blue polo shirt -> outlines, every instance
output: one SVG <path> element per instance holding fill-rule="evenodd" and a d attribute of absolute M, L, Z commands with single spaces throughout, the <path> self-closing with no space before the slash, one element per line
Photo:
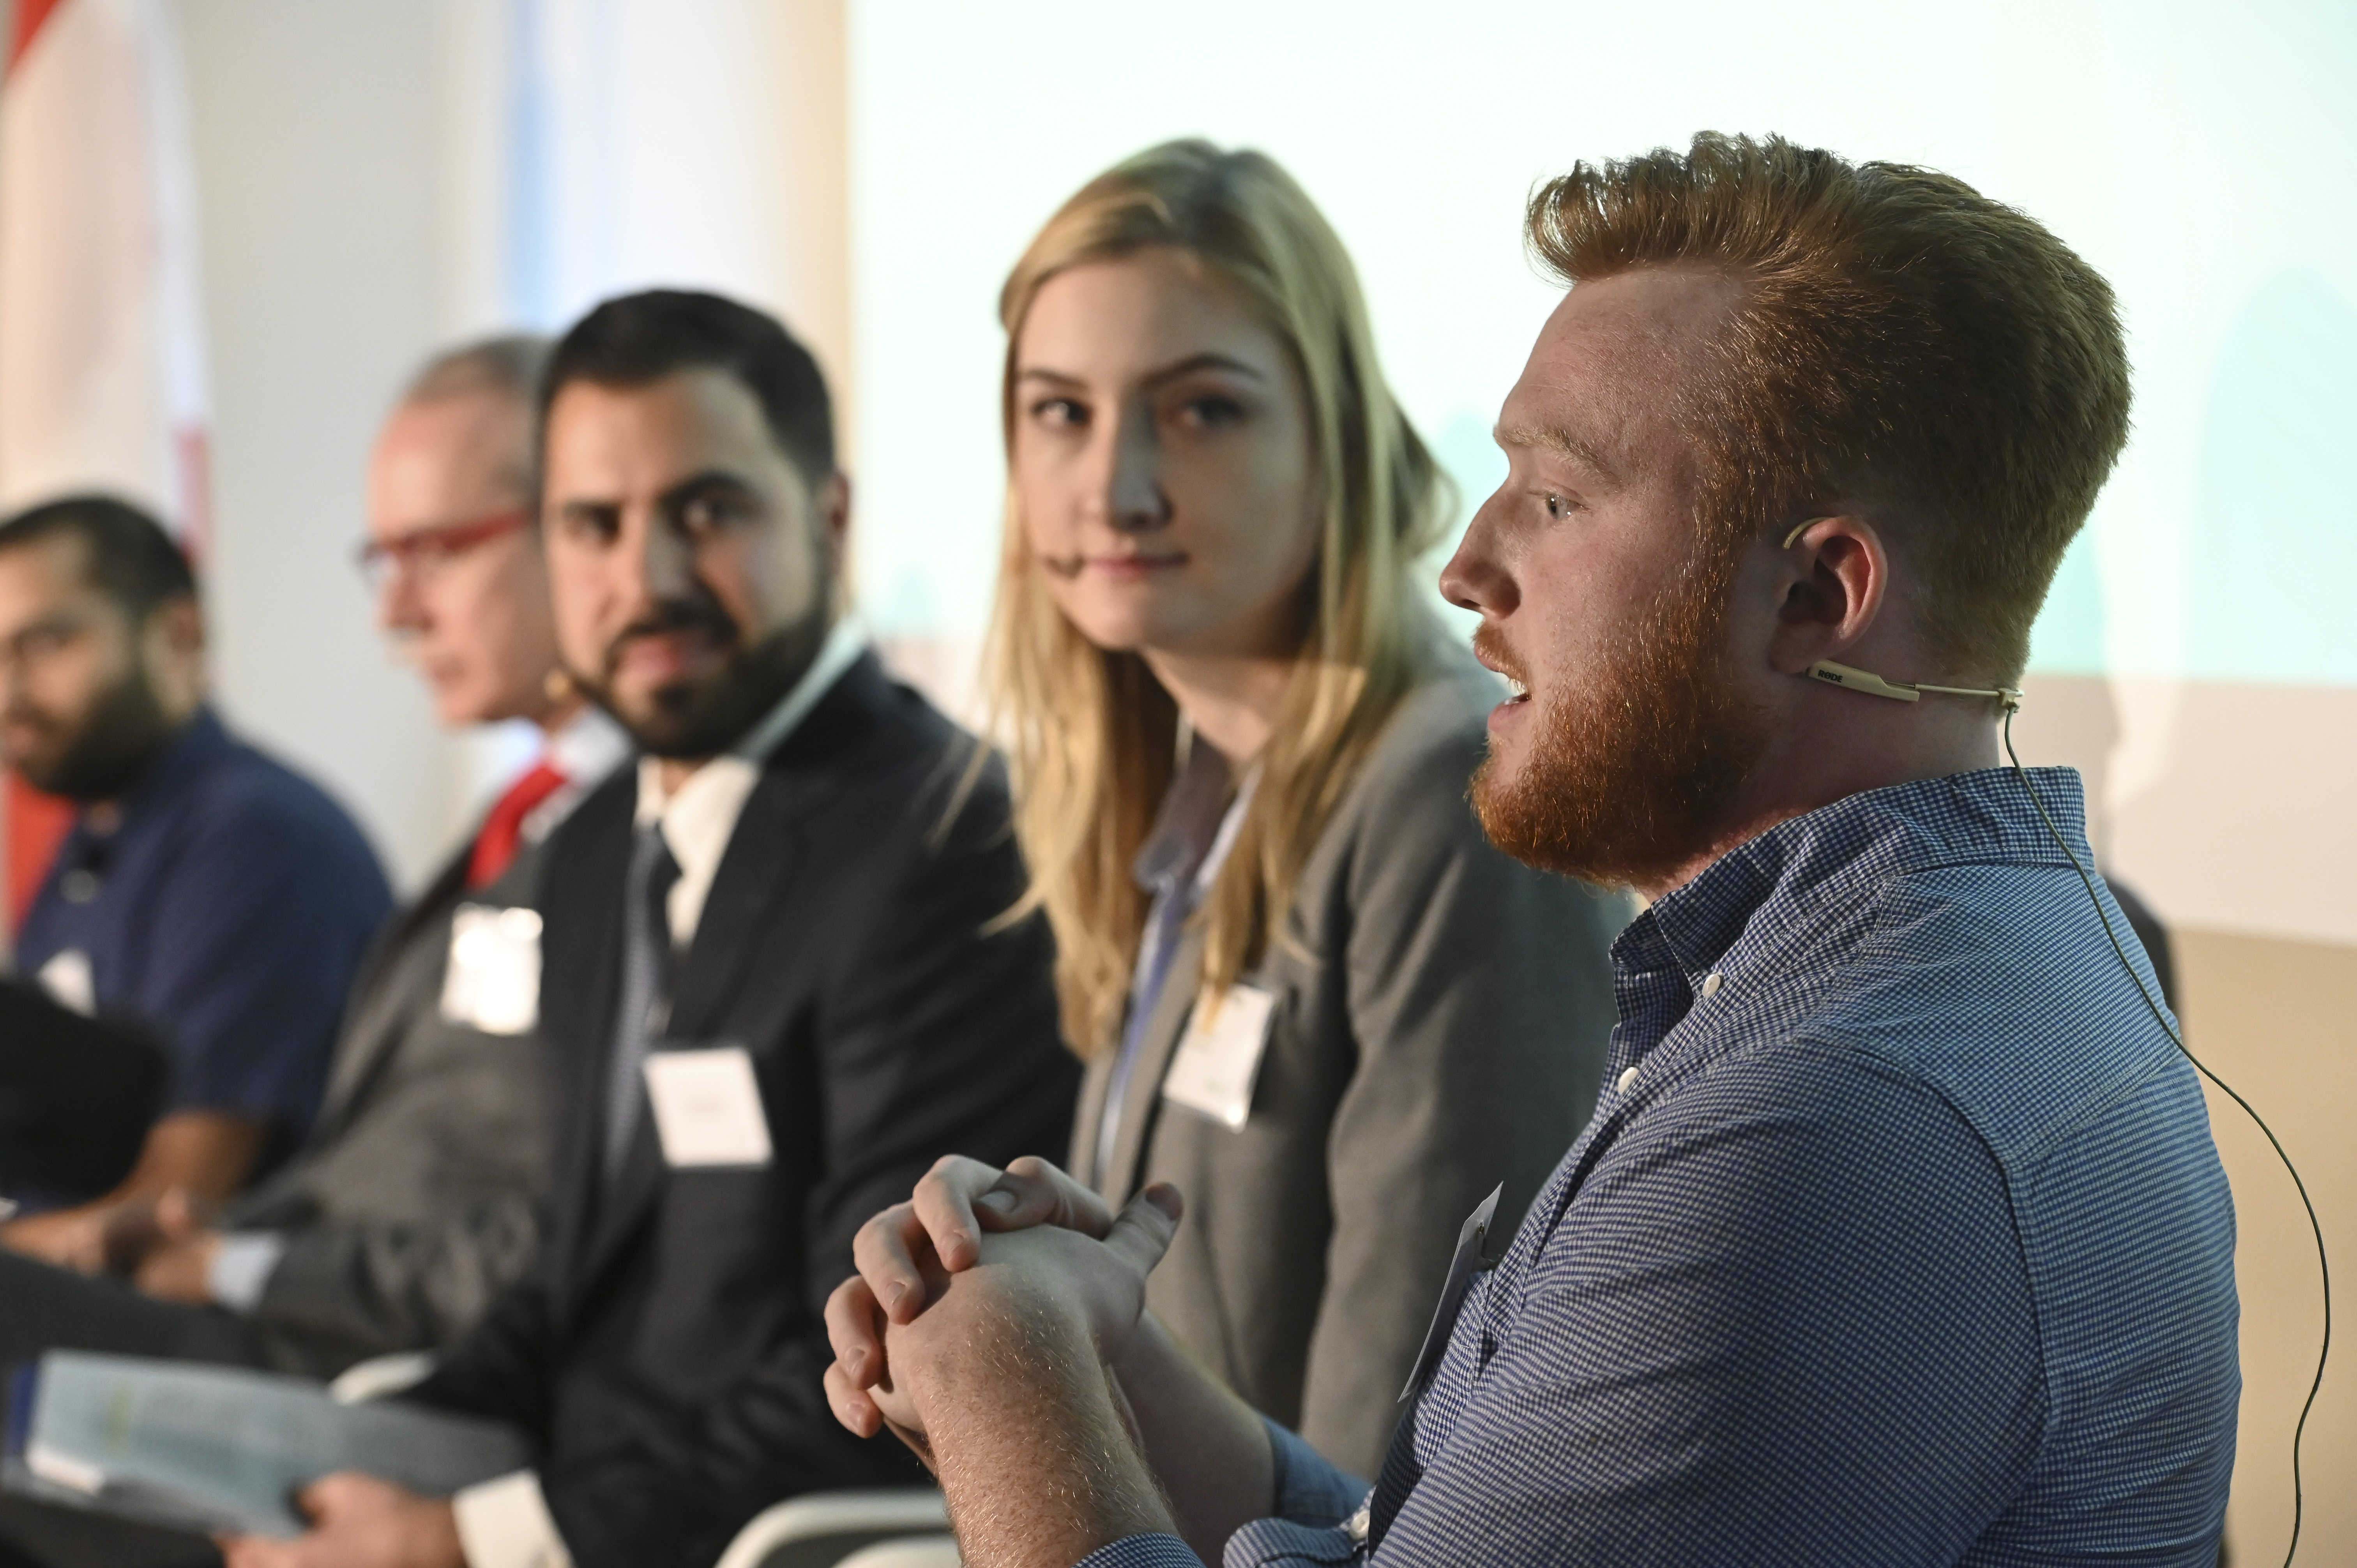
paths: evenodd
<path fill-rule="evenodd" d="M 282 1153 L 300 1136 L 317 1108 L 348 992 L 366 947 L 392 908 L 389 887 L 373 853 L 352 820 L 317 786 L 229 734 L 210 710 L 200 710 L 118 803 L 120 818 L 111 832 L 94 832 L 85 812 L 63 843 L 16 939 L 18 971 L 35 976 L 60 954 L 77 950 L 87 963 L 94 1012 L 136 1020 L 164 1040 L 174 1066 L 167 1110 L 227 1112 L 272 1123 L 271 1153 Z"/>

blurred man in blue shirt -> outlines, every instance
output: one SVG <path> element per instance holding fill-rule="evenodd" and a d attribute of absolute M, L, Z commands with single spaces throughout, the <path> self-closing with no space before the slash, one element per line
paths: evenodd
<path fill-rule="evenodd" d="M 384 875 L 357 826 L 319 788 L 230 735 L 205 702 L 204 628 L 192 574 L 182 553 L 154 519 L 121 501 L 93 495 L 50 501 L 0 523 L 0 757 L 36 788 L 72 799 L 81 810 L 17 934 L 16 967 L 69 1008 L 142 1024 L 162 1039 L 173 1069 L 165 1104 L 131 1172 L 112 1193 L 18 1193 L 38 1212 L 0 1229 L 0 1243 L 88 1273 L 103 1267 L 107 1219 L 118 1207 L 178 1189 L 201 1203 L 233 1192 L 284 1155 L 302 1135 L 317 1104 L 342 1006 L 356 967 L 392 901 Z"/>

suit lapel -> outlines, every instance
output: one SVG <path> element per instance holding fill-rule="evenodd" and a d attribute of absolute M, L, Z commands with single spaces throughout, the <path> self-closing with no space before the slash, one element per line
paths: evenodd
<path fill-rule="evenodd" d="M 1080 1182 L 1103 1195 L 1106 1185 L 1096 1157 L 1097 1131 L 1102 1125 L 1118 1042 L 1108 1043 L 1087 1061 L 1078 1093 L 1073 1132 L 1068 1157 L 1068 1169 Z"/>
<path fill-rule="evenodd" d="M 720 1027 L 728 1004 L 736 997 L 748 957 L 770 926 L 770 908 L 790 892 L 802 850 L 802 831 L 808 813 L 842 775 L 837 766 L 859 746 L 881 706 L 892 700 L 892 689 L 872 652 L 853 662 L 769 760 L 730 834 L 691 945 L 680 962 L 674 985 L 669 1035 L 682 1040 L 705 1039 Z"/>
<path fill-rule="evenodd" d="M 1160 1090 L 1195 1000 L 1205 940 L 1203 925 L 1191 921 L 1182 933 L 1125 1090 L 1121 1117 L 1108 1170 L 1099 1173 L 1098 1189 L 1117 1208 L 1136 1190 L 1146 1153 L 1160 1107 Z"/>
<path fill-rule="evenodd" d="M 599 1157 L 620 970 L 622 889 L 627 875 L 635 787 L 628 769 L 590 796 L 565 824 L 546 871 L 543 904 L 547 915 L 544 961 L 541 1015 L 554 1071 L 557 1191 L 552 1195 L 555 1231 L 548 1244 L 565 1277 L 580 1278 L 607 1206 Z"/>
<path fill-rule="evenodd" d="M 421 961 L 411 950 L 420 939 L 443 940 L 440 919 L 463 892 L 468 856 L 463 851 L 443 868 L 416 900 L 390 924 L 347 1017 L 330 1077 L 313 1126 L 315 1139 L 339 1128 L 361 1092 L 397 1043 L 414 1007 L 439 1005 L 439 995 L 421 998 L 414 993 Z M 437 976 L 439 964 L 424 965 Z"/>
<path fill-rule="evenodd" d="M 676 1042 L 710 1042 L 724 1025 L 753 949 L 764 930 L 770 905 L 785 893 L 795 840 L 777 796 L 793 794 L 774 773 L 765 773 L 730 835 L 693 940 L 679 964 L 672 989 L 672 1017 L 651 1050 Z M 602 1194 L 587 1273 L 591 1279 L 608 1266 L 651 1215 L 662 1191 L 662 1140 L 655 1130 L 653 1107 L 644 1109 L 613 1182 Z M 613 1062 L 613 1008 L 609 1005 L 597 1091 L 600 1105 Z"/>
<path fill-rule="evenodd" d="M 769 926 L 769 908 L 787 892 L 796 845 L 791 819 L 795 799 L 802 793 L 793 781 L 769 771 L 748 799 L 726 848 L 688 950 L 678 962 L 667 1026 L 651 1049 L 668 1043 L 710 1043 L 724 1025 L 751 953 Z M 628 1153 L 601 1202 L 587 1270 L 590 1279 L 604 1270 L 651 1213 L 664 1186 L 665 1169 L 651 1107 L 638 1120 Z M 601 1053 L 600 1105 L 611 1063 L 611 1016 Z"/>
<path fill-rule="evenodd" d="M 769 927 L 768 912 L 789 890 L 799 850 L 794 818 L 808 793 L 806 783 L 772 769 L 766 771 L 746 803 L 724 852 L 690 946 L 677 965 L 667 1036 L 683 1041 L 707 1040 L 720 1026 L 728 1003 L 734 998 L 751 952 Z"/>
<path fill-rule="evenodd" d="M 583 1294 L 608 1268 L 638 1230 L 651 1219 L 667 1175 L 651 1111 L 640 1117 L 628 1149 L 609 1187 L 600 1193 L 581 1275 Z"/>
<path fill-rule="evenodd" d="M 805 815 L 838 775 L 835 764 L 856 748 L 879 706 L 891 699 L 891 687 L 871 653 L 852 666 L 770 760 L 734 827 L 688 950 L 677 966 L 665 1040 L 710 1041 L 724 1026 L 753 953 L 774 926 L 773 908 L 791 896 Z M 641 1117 L 621 1170 L 599 1204 L 582 1277 L 585 1290 L 614 1260 L 653 1212 L 666 1176 L 651 1114 Z M 601 1074 L 610 1069 L 613 1025 L 610 996 L 598 1055 Z M 619 921 L 612 960 L 619 961 Z"/>

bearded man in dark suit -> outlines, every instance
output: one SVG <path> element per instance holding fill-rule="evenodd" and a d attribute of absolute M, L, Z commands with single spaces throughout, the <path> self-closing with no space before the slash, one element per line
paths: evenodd
<path fill-rule="evenodd" d="M 1005 1156 L 1062 1146 L 1078 1073 L 1058 1034 L 1048 940 L 1039 921 L 1006 918 L 1025 888 L 997 770 L 974 767 L 977 743 L 885 673 L 839 607 L 849 488 L 836 467 L 826 389 L 810 355 L 770 317 L 714 295 L 657 291 L 607 302 L 573 328 L 557 348 L 542 394 L 542 500 L 560 646 L 574 677 L 631 732 L 644 757 L 586 802 L 556 836 L 544 891 L 542 1026 L 561 1061 L 549 1235 L 540 1263 L 413 1397 L 520 1424 L 539 1445 L 535 1467 L 436 1501 L 361 1476 L 330 1477 L 305 1494 L 316 1528 L 298 1542 L 233 1542 L 234 1564 L 405 1563 L 444 1568 L 707 1564 L 754 1512 L 793 1491 L 920 1478 L 899 1444 L 853 1441 L 827 1412 L 823 1307 L 861 1221 L 950 1150 L 981 1146 Z"/>

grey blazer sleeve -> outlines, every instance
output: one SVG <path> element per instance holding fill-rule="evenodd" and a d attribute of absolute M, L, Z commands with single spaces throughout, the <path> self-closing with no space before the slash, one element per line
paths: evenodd
<path fill-rule="evenodd" d="M 1332 1220 L 1324 1288 L 1307 1357 L 1300 1432 L 1320 1452 L 1361 1474 L 1373 1475 L 1397 1412 L 1395 1402 L 1424 1334 L 1462 1219 L 1495 1184 L 1505 1187 L 1490 1247 L 1493 1256 L 1593 1111 L 1614 1011 L 1606 948 L 1628 913 L 1625 901 L 1523 866 L 1490 846 L 1467 800 L 1467 782 L 1482 758 L 1484 695 L 1448 684 L 1425 692 L 1409 725 L 1426 729 L 1425 744 L 1394 748 L 1368 775 L 1351 816 L 1341 891 L 1349 925 L 1340 942 L 1349 1030 L 1359 1058 L 1336 1108 L 1327 1146 Z"/>
<path fill-rule="evenodd" d="M 393 1351 L 446 1348 L 468 1332 L 495 1297 L 522 1273 L 539 1237 L 546 1132 L 544 1047 L 533 1035 L 492 1036 L 444 1017 L 439 1010 L 456 894 L 406 921 L 351 1011 L 317 1134 L 296 1161 L 223 1215 L 228 1229 L 274 1231 L 285 1248 L 247 1318 L 278 1366 L 328 1376 L 357 1360 Z M 525 903 L 538 855 L 530 853 L 480 901 Z"/>
<path fill-rule="evenodd" d="M 523 1273 L 541 1234 L 533 1192 L 520 1191 L 487 1196 L 428 1224 L 318 1220 L 281 1234 L 287 1244 L 251 1317 L 284 1361 L 329 1368 L 393 1348 L 447 1347 L 473 1327 L 497 1295 Z"/>

